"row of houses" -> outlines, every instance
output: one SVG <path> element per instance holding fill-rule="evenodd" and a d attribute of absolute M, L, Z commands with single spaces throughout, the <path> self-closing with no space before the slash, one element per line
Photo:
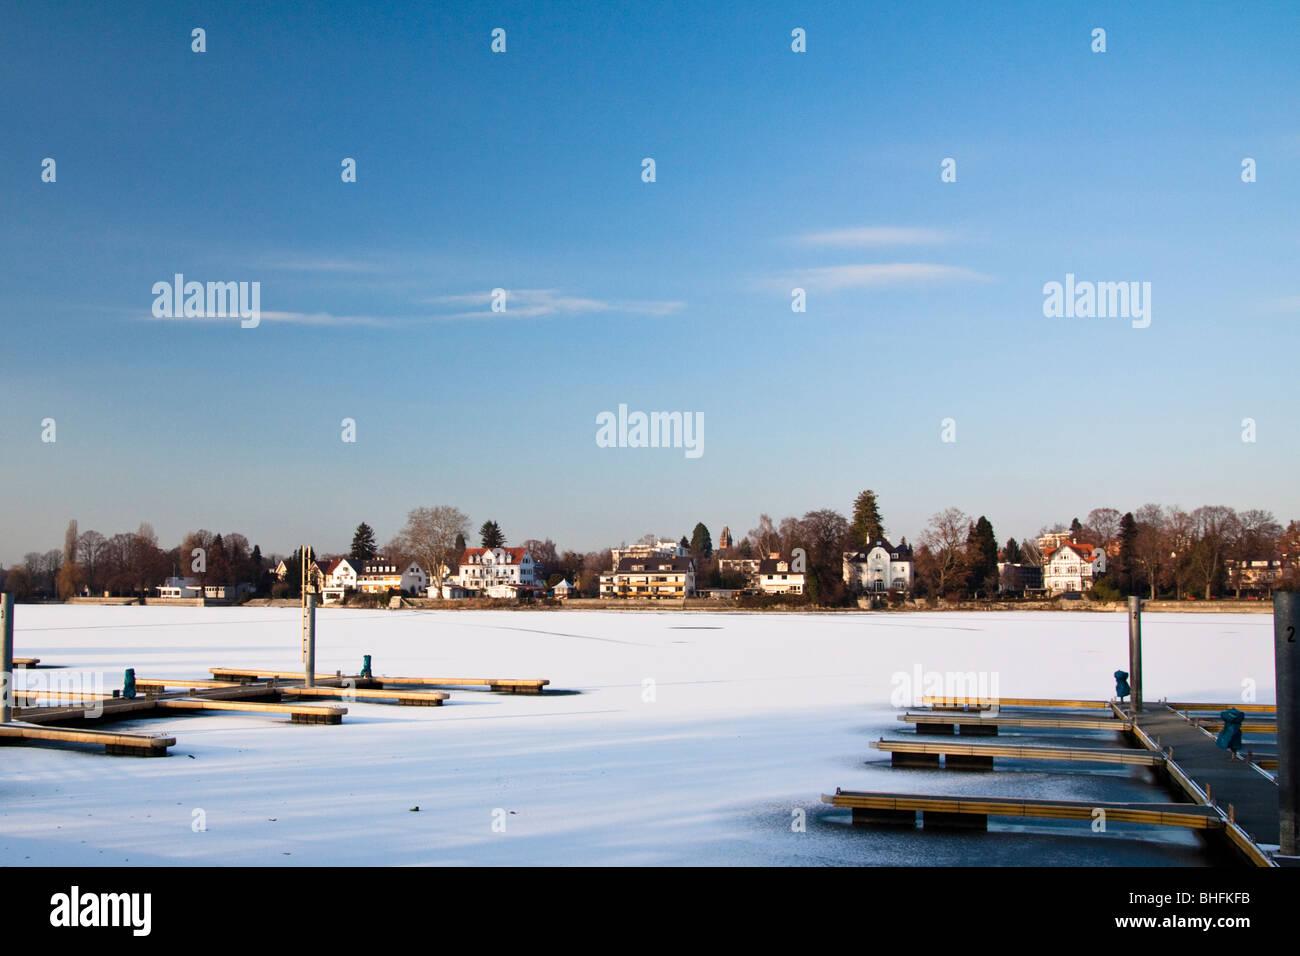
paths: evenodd
<path fill-rule="evenodd" d="M 444 567 L 440 590 L 417 562 L 398 562 L 382 556 L 366 561 L 343 558 L 312 561 L 309 571 L 311 582 L 324 603 L 339 603 L 350 593 L 387 594 L 392 592 L 449 599 L 483 597 L 511 599 L 551 593 L 565 599 L 577 591 L 567 580 L 547 591 L 543 567 L 526 547 L 466 548 L 453 568 Z M 678 542 L 663 541 L 616 550 L 614 568 L 599 577 L 599 597 L 611 599 L 679 600 L 702 593 L 697 586 L 695 561 Z M 1064 538 L 1050 542 L 1043 565 L 999 563 L 1001 591 L 1059 593 L 1086 592 L 1106 569 L 1106 550 Z M 896 545 L 881 537 L 860 550 L 842 552 L 842 579 L 852 590 L 869 593 L 912 591 L 915 580 L 913 549 L 903 541 Z M 767 594 L 806 594 L 807 582 L 802 561 L 772 552 L 765 558 L 719 558 L 721 571 L 743 576 L 743 592 Z M 195 578 L 171 578 L 157 589 L 162 597 L 236 601 L 251 585 L 200 585 Z M 1230 570 L 1234 586 L 1249 588 L 1272 582 L 1282 574 L 1281 562 L 1240 562 Z M 290 570 L 283 560 L 273 572 L 284 581 Z M 712 596 L 730 596 L 735 590 L 709 589 Z"/>
<path fill-rule="evenodd" d="M 527 548 L 501 548 L 466 549 L 460 556 L 455 569 L 444 566 L 440 592 L 426 571 L 416 562 L 398 562 L 382 556 L 366 561 L 342 558 L 313 561 L 309 567 L 310 582 L 325 603 L 341 603 L 350 592 L 366 594 L 387 594 L 395 591 L 414 596 L 453 598 L 479 597 L 516 598 L 531 592 L 544 592 L 543 569 Z M 290 574 L 287 564 L 282 561 L 273 572 L 282 582 Z M 573 588 L 565 580 L 555 590 L 558 596 L 567 597 Z"/>
<path fill-rule="evenodd" d="M 661 542 L 656 545 L 646 545 L 620 551 L 614 570 L 600 576 L 600 596 L 605 599 L 636 598 L 656 600 L 676 600 L 697 595 L 695 562 L 674 542 Z M 905 543 L 895 546 L 880 538 L 864 549 L 843 553 L 842 575 L 845 583 L 858 590 L 875 592 L 911 590 L 914 578 L 912 551 Z M 765 558 L 719 558 L 719 567 L 722 572 L 743 575 L 744 591 L 769 595 L 782 594 L 801 595 L 807 592 L 806 572 L 800 561 L 772 552 Z M 735 590 L 709 589 L 711 596 L 730 597 Z"/>
<path fill-rule="evenodd" d="M 695 563 L 673 542 L 662 542 L 657 546 L 642 546 L 622 552 L 614 570 L 600 577 L 600 596 L 608 598 L 678 599 L 696 595 Z M 1106 550 L 1064 538 L 1046 551 L 1044 565 L 999 563 L 1001 591 L 1044 592 L 1050 595 L 1086 592 L 1106 569 Z M 896 545 L 881 537 L 862 549 L 842 553 L 842 580 L 853 590 L 867 593 L 910 592 L 916 582 L 913 549 L 903 541 Z M 806 590 L 806 575 L 801 564 L 773 553 L 766 558 L 721 558 L 718 565 L 723 572 L 740 573 L 746 580 L 745 590 L 765 594 L 803 594 Z M 1280 575 L 1280 567 L 1253 567 L 1242 570 L 1242 575 L 1263 578 Z"/>

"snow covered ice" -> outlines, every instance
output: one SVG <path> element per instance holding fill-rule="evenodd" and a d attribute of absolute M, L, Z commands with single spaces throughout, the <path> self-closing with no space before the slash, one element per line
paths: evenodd
<path fill-rule="evenodd" d="M 853 829 L 845 812 L 821 804 L 819 794 L 848 789 L 1146 801 L 1169 799 L 1141 768 L 1036 767 L 1024 762 L 990 773 L 893 769 L 869 741 L 911 733 L 890 703 L 894 675 L 922 670 L 994 672 L 1003 697 L 1110 697 L 1115 669 L 1127 669 L 1127 624 L 1124 614 L 1053 612 L 841 614 L 578 611 L 397 611 L 322 609 L 317 614 L 317 671 L 355 673 L 368 652 L 376 675 L 547 678 L 552 683 L 541 697 L 455 688 L 442 708 L 351 702 L 341 726 L 295 725 L 275 714 L 211 713 L 117 722 L 110 727 L 171 733 L 178 741 L 167 759 L 112 758 L 95 751 L 12 746 L 0 749 L 0 865 L 582 865 L 1199 864 L 1205 861 L 1193 834 L 1115 825 L 1099 837 L 1078 821 L 1014 827 L 994 820 L 989 834 Z M 212 666 L 301 670 L 297 609 L 19 606 L 14 653 L 62 667 L 104 672 L 106 687 L 119 687 L 126 666 L 145 678 L 205 678 Z M 1148 614 L 1142 623 L 1146 698 L 1241 701 L 1243 681 L 1255 681 L 1259 702 L 1274 701 L 1271 615 Z M 17 671 L 19 687 L 40 672 Z M 806 833 L 791 825 L 804 810 Z"/>

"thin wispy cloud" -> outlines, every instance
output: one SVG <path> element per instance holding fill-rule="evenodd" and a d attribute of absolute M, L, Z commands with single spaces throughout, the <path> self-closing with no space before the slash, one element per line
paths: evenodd
<path fill-rule="evenodd" d="M 773 282 L 784 287 L 796 286 L 824 290 L 831 290 L 963 282 L 991 282 L 993 277 L 965 267 L 930 263 L 887 263 L 853 264 L 818 267 L 797 270 Z"/>
<path fill-rule="evenodd" d="M 352 258 L 334 257 L 296 257 L 292 258 L 273 258 L 257 264 L 272 270 L 293 272 L 326 273 L 353 273 L 372 274 L 389 271 L 389 267 L 382 263 Z"/>
<path fill-rule="evenodd" d="M 947 231 L 920 227 L 862 226 L 808 233 L 795 237 L 799 244 L 818 246 L 869 246 L 935 244 L 950 242 L 959 238 L 958 234 Z"/>
<path fill-rule="evenodd" d="M 467 319 L 539 318 L 611 313 L 652 316 L 668 316 L 684 308 L 684 302 L 667 300 L 623 300 L 601 299 L 566 294 L 556 289 L 506 289 L 504 312 L 492 312 L 493 295 L 491 291 L 439 296 L 426 300 L 432 304 L 458 307 L 474 307 L 467 310 L 445 313 L 436 317 L 444 320 Z"/>
<path fill-rule="evenodd" d="M 258 314 L 258 322 L 263 322 L 322 327 L 343 327 L 354 326 L 377 327 L 394 327 L 404 324 L 404 320 L 384 317 L 361 315 L 341 315 L 325 312 L 270 311 L 262 310 Z M 156 316 L 150 312 L 143 312 L 142 317 L 147 320 L 164 323 L 191 324 L 195 323 L 222 324 L 239 323 L 240 315 Z"/>
<path fill-rule="evenodd" d="M 409 327 L 462 320 L 487 320 L 502 321 L 602 314 L 620 314 L 650 316 L 669 316 L 681 310 L 685 303 L 678 301 L 633 300 L 609 300 L 563 294 L 555 289 L 506 290 L 506 308 L 503 312 L 492 311 L 492 291 L 445 295 L 419 300 L 421 307 L 434 306 L 452 307 L 455 311 L 435 311 L 417 315 L 393 316 L 333 313 L 322 311 L 263 310 L 259 312 L 259 321 L 289 325 L 342 328 L 349 327 L 390 328 Z M 239 317 L 210 315 L 179 317 L 158 317 L 149 312 L 138 313 L 148 321 L 219 324 L 238 321 Z"/>

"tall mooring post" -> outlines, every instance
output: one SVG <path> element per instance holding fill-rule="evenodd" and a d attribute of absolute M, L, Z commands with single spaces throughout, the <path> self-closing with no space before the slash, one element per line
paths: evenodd
<path fill-rule="evenodd" d="M 1300 711 L 1300 653 L 1297 649 L 1297 632 L 1300 628 L 1300 592 L 1289 591 L 1274 593 L 1275 668 L 1277 708 L 1278 788 L 1281 856 L 1300 856 Z"/>
<path fill-rule="evenodd" d="M 300 591 L 302 606 L 302 659 L 305 665 L 305 682 L 308 687 L 314 686 L 315 653 L 315 596 L 311 573 L 312 551 L 311 547 L 303 546 L 300 550 Z"/>
<path fill-rule="evenodd" d="M 1129 650 L 1131 701 L 1134 714 L 1140 713 L 1143 705 L 1141 632 L 1141 598 L 1131 595 L 1128 600 Z"/>
<path fill-rule="evenodd" d="M 306 598 L 306 606 L 304 612 L 305 651 L 304 655 L 305 667 L 305 686 L 314 688 L 315 661 L 316 657 L 315 626 L 316 596 L 309 593 Z"/>
<path fill-rule="evenodd" d="M 8 592 L 0 596 L 0 656 L 0 723 L 8 723 L 12 721 L 13 713 L 12 703 L 14 698 L 13 656 L 13 628 L 14 596 Z"/>

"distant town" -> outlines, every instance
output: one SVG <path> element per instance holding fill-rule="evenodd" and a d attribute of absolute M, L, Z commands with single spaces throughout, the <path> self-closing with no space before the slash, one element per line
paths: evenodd
<path fill-rule="evenodd" d="M 266 555 L 241 532 L 190 531 L 176 547 L 163 548 L 149 524 L 109 537 L 69 522 L 62 549 L 28 553 L 21 562 L 0 570 L 0 588 L 24 602 L 113 599 L 158 603 L 242 604 L 254 599 L 300 599 L 304 585 L 322 604 L 384 606 L 405 600 L 456 603 L 547 603 L 586 599 L 610 602 L 666 602 L 707 599 L 744 606 L 878 607 L 943 600 L 1028 601 L 1076 597 L 1111 602 L 1127 595 L 1177 600 L 1265 597 L 1300 580 L 1300 523 L 1292 519 L 1284 528 L 1269 511 L 1207 506 L 1190 511 L 1150 503 L 1125 514 L 1113 508 L 1094 508 L 1084 518 L 1042 527 L 1033 537 L 999 543 L 989 519 L 950 508 L 934 514 L 914 544 L 887 536 L 876 494 L 868 489 L 857 496 L 849 518 L 829 508 L 775 522 L 765 514 L 741 537 L 724 524 L 715 538 L 703 521 L 681 538 L 653 534 L 597 552 L 560 551 L 553 540 L 528 539 L 511 546 L 503 529 L 493 520 L 483 522 L 471 547 L 469 516 L 451 506 L 413 509 L 400 533 L 381 548 L 369 524 L 357 524 L 347 554 L 320 554 L 309 546 L 285 555 Z"/>

